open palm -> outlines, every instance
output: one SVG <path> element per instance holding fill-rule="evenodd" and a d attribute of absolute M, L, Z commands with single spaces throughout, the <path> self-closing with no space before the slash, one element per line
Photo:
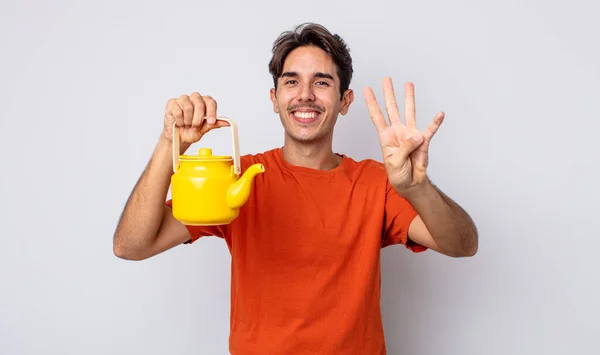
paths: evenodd
<path fill-rule="evenodd" d="M 382 82 L 386 112 L 389 118 L 389 126 L 380 109 L 372 89 L 368 86 L 364 90 L 364 95 L 368 110 L 379 136 L 383 157 L 383 161 L 386 168 L 389 180 L 396 190 L 401 193 L 421 184 L 427 179 L 426 173 L 428 164 L 429 145 L 433 136 L 437 131 L 444 119 L 444 113 L 440 112 L 435 116 L 433 122 L 421 133 L 416 126 L 416 117 L 414 87 L 413 83 L 406 83 L 404 87 L 405 91 L 404 112 L 405 124 L 402 123 L 393 87 L 392 81 L 389 77 L 385 77 Z"/>

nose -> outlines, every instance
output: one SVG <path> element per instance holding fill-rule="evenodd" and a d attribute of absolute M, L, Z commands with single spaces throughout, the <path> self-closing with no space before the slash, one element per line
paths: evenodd
<path fill-rule="evenodd" d="M 313 91 L 313 87 L 311 83 L 307 82 L 308 83 L 304 83 L 300 86 L 299 99 L 299 100 L 304 101 L 313 101 L 315 100 L 315 96 Z"/>

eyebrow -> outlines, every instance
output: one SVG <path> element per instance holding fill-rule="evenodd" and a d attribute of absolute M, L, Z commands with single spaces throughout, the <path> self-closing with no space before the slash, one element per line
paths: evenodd
<path fill-rule="evenodd" d="M 331 80 L 335 80 L 334 79 L 332 75 L 327 73 L 317 72 L 314 76 L 318 78 L 326 78 Z M 285 72 L 281 74 L 281 77 L 297 77 L 299 76 L 297 72 Z"/>

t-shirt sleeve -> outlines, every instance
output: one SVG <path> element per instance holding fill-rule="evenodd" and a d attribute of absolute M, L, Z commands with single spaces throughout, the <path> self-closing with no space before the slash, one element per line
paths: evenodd
<path fill-rule="evenodd" d="M 189 240 L 183 244 L 190 244 L 196 241 L 201 237 L 206 236 L 214 236 L 226 239 L 226 225 L 212 226 L 194 226 L 186 225 L 186 229 L 187 228 L 191 236 L 190 240 Z M 172 200 L 170 199 L 166 201 L 166 205 L 170 208 L 172 208 Z"/>
<path fill-rule="evenodd" d="M 396 192 L 388 181 L 386 188 L 385 214 L 384 225 L 384 234 L 382 247 L 399 244 L 403 245 L 410 250 L 414 252 L 424 252 L 427 248 L 409 239 L 408 232 L 410 224 L 417 215 L 416 211 L 410 203 Z"/>

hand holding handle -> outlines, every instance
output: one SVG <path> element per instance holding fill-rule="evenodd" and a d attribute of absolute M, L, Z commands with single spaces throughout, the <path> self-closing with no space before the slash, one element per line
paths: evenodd
<path fill-rule="evenodd" d="M 232 156 L 234 164 L 234 170 L 235 174 L 239 176 L 241 173 L 241 169 L 239 148 L 239 144 L 238 129 L 236 123 L 232 119 L 225 117 L 219 117 L 216 119 L 228 122 L 230 127 L 232 131 L 232 138 L 233 152 Z M 172 151 L 173 149 L 173 171 L 176 172 L 179 163 L 180 149 L 179 130 L 175 123 L 173 123 L 173 136 L 172 140 L 173 144 Z"/>

